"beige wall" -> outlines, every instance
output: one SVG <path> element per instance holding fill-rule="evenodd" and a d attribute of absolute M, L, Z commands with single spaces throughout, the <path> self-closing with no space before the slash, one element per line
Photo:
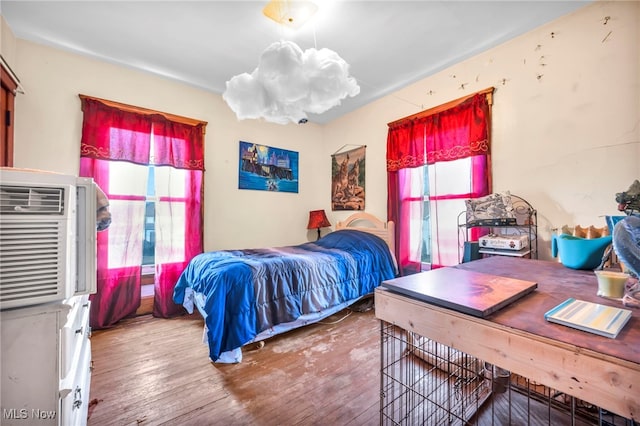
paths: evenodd
<path fill-rule="evenodd" d="M 3 16 L 0 15 L 0 52 L 5 61 L 9 64 L 15 64 L 15 48 L 16 40 L 10 28 L 6 22 Z"/>
<path fill-rule="evenodd" d="M 614 194 L 626 189 L 640 174 L 640 60 L 638 51 L 640 2 L 598 2 L 374 102 L 324 126 L 311 124 L 282 126 L 254 121 L 237 121 L 220 96 L 165 79 L 20 40 L 16 41 L 14 68 L 27 93 L 17 98 L 15 165 L 77 174 L 81 120 L 79 93 L 95 96 L 209 121 L 206 139 L 205 210 L 205 246 L 206 250 L 288 244 L 315 239 L 315 233 L 305 231 L 308 209 L 325 208 L 333 224 L 349 214 L 330 210 L 330 155 L 346 144 L 367 145 L 366 186 L 366 210 L 385 219 L 386 215 L 386 123 L 490 86 L 496 86 L 493 110 L 493 171 L 495 191 L 508 190 L 529 200 L 538 209 L 541 257 L 548 258 L 551 229 L 565 224 L 604 225 L 603 215 L 617 213 Z M 293 194 L 237 190 L 237 160 L 239 139 L 300 152 L 300 193 Z M 604 16 L 612 18 L 604 25 Z"/>
<path fill-rule="evenodd" d="M 598 2 L 452 67 L 364 107 L 326 126 L 324 150 L 328 153 L 345 143 L 368 144 L 367 165 L 377 172 L 367 171 L 367 208 L 379 215 L 386 215 L 385 163 L 387 123 L 494 85 L 492 152 L 494 192 L 508 190 L 527 199 L 537 209 L 540 233 L 540 257 L 550 258 L 550 237 L 552 228 L 575 224 L 605 226 L 603 215 L 618 214 L 614 193 L 626 190 L 633 181 L 640 178 L 640 2 Z M 612 18 L 604 25 L 604 16 Z"/>
<path fill-rule="evenodd" d="M 316 239 L 313 231 L 307 232 L 308 211 L 324 207 L 318 194 L 323 183 L 318 177 L 324 167 L 331 166 L 328 158 L 321 159 L 322 128 L 313 124 L 284 126 L 254 121 L 238 121 L 220 96 L 162 78 L 17 39 L 15 70 L 22 82 L 26 93 L 16 98 L 15 145 L 15 167 L 35 168 L 74 174 L 78 173 L 82 116 L 78 94 L 84 94 L 203 120 L 208 122 L 205 144 L 205 249 L 256 247 L 264 245 L 286 245 Z M 238 189 L 238 157 L 240 140 L 273 146 L 299 152 L 299 193 L 279 193 Z"/>

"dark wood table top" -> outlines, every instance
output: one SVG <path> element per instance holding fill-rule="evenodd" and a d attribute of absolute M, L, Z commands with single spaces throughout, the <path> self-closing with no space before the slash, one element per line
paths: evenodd
<path fill-rule="evenodd" d="M 538 288 L 531 293 L 490 315 L 486 319 L 495 323 L 555 340 L 635 363 L 640 365 L 640 309 L 631 307 L 625 308 L 632 311 L 632 317 L 617 337 L 613 339 L 548 322 L 544 318 L 544 313 L 571 297 L 582 300 L 617 307 L 624 307 L 621 302 L 597 296 L 597 279 L 593 271 L 572 270 L 558 262 L 499 256 L 493 256 L 458 265 L 455 268 L 482 272 L 502 276 L 538 282 Z"/>

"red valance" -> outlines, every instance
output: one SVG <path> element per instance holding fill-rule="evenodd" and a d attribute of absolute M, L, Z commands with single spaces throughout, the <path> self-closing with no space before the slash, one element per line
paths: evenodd
<path fill-rule="evenodd" d="M 490 106 L 485 91 L 466 98 L 456 105 L 444 110 L 440 109 L 432 114 L 416 116 L 390 123 L 387 144 L 387 171 L 395 171 L 409 167 L 417 167 L 427 164 L 432 164 L 443 161 L 450 161 L 477 155 L 484 155 L 490 152 L 490 140 L 489 136 L 490 128 Z"/>
<path fill-rule="evenodd" d="M 106 105 L 96 100 L 88 98 L 81 98 L 82 103 L 83 119 L 81 147 L 80 153 L 81 157 L 103 160 L 126 161 L 143 165 L 149 164 L 149 159 L 152 122 L 146 115 L 121 110 Z"/>
<path fill-rule="evenodd" d="M 204 122 L 189 123 L 173 121 L 160 113 L 137 112 L 130 109 L 123 109 L 97 99 L 81 96 L 83 120 L 81 147 L 81 157 L 105 160 L 126 161 L 143 165 L 166 165 L 182 169 L 204 171 Z M 154 144 L 154 158 L 150 160 L 150 146 L 152 131 Z"/>
<path fill-rule="evenodd" d="M 154 152 L 153 164 L 158 165 L 168 165 L 179 169 L 196 170 L 204 171 L 204 157 L 203 124 L 191 125 L 180 123 L 172 122 L 161 116 L 153 116 Z"/>

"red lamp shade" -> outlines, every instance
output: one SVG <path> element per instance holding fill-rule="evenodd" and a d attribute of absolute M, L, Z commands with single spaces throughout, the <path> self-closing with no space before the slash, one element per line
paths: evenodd
<path fill-rule="evenodd" d="M 309 212 L 309 220 L 308 224 L 307 229 L 318 229 L 318 238 L 320 238 L 320 228 L 332 226 L 327 218 L 324 210 L 315 210 Z"/>

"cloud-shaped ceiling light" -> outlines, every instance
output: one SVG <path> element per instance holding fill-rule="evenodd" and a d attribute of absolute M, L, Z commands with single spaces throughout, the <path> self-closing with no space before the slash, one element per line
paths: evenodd
<path fill-rule="evenodd" d="M 349 65 L 334 51 L 324 48 L 319 50 L 311 48 L 304 51 L 296 44 L 290 41 L 280 41 L 272 44 L 261 55 L 258 66 L 251 74 L 243 73 L 233 77 L 227 83 L 223 98 L 235 113 L 239 120 L 263 118 L 267 121 L 280 124 L 307 122 L 307 113 L 320 114 L 340 104 L 342 99 L 359 95 L 360 88 L 355 79 L 349 75 Z"/>

